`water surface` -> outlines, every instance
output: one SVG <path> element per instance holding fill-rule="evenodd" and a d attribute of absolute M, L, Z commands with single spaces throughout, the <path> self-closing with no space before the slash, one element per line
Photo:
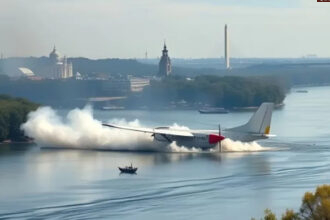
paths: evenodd
<path fill-rule="evenodd" d="M 142 152 L 122 152 L 91 150 L 63 149 L 51 149 L 31 144 L 20 144 L 0 145 L 0 218 L 13 219 L 43 218 L 52 219 L 167 219 L 248 219 L 261 216 L 265 208 L 271 208 L 278 214 L 284 212 L 286 208 L 298 209 L 304 192 L 313 190 L 318 185 L 330 182 L 330 99 L 330 87 L 306 88 L 310 93 L 292 93 L 287 96 L 284 109 L 274 111 L 271 132 L 278 136 L 269 140 L 259 142 L 262 146 L 277 148 L 270 151 L 250 152 L 196 153 Z M 138 119 L 142 125 L 148 126 L 171 125 L 175 123 L 193 128 L 208 129 L 216 129 L 219 123 L 224 127 L 232 127 L 246 122 L 252 114 L 248 112 L 231 113 L 226 115 L 202 115 L 195 111 L 94 111 L 94 117 L 102 121 L 106 121 L 112 118 L 124 118 L 129 121 Z M 131 163 L 139 167 L 138 175 L 120 175 L 117 167 Z M 59 111 L 59 115 L 65 115 L 68 111 Z"/>

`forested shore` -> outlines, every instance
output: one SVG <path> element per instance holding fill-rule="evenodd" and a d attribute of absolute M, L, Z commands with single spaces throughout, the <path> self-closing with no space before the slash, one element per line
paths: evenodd
<path fill-rule="evenodd" d="M 169 77 L 159 81 L 152 81 L 150 86 L 145 88 L 139 100 L 140 104 L 144 104 L 149 107 L 156 106 L 160 107 L 169 105 L 169 103 L 184 101 L 189 104 L 195 104 L 215 106 L 228 108 L 258 106 L 264 102 L 274 102 L 276 105 L 282 103 L 285 97 L 286 89 L 283 83 L 278 79 L 270 77 L 248 77 L 228 76 L 222 77 L 210 75 L 211 76 L 199 76 L 191 79 L 187 79 L 183 77 Z"/>
<path fill-rule="evenodd" d="M 37 109 L 38 105 L 27 100 L 22 98 L 14 98 L 7 95 L 0 95 L 0 143 L 6 140 L 15 141 L 27 141 L 29 138 L 25 137 L 23 131 L 21 131 L 20 127 L 22 123 L 26 122 L 28 113 L 33 110 Z"/>

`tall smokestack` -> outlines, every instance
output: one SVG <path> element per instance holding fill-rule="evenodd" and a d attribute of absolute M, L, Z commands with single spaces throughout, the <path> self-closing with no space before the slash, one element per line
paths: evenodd
<path fill-rule="evenodd" d="M 230 69 L 230 65 L 229 50 L 229 45 L 228 32 L 227 23 L 225 26 L 225 65 L 226 69 Z"/>

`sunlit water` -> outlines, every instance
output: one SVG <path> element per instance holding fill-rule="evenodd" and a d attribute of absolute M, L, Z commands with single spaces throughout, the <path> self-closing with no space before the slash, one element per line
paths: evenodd
<path fill-rule="evenodd" d="M 286 208 L 298 209 L 304 192 L 313 190 L 318 184 L 330 183 L 330 87 L 307 88 L 309 93 L 292 93 L 288 95 L 283 109 L 274 112 L 271 132 L 278 136 L 269 140 L 259 142 L 262 146 L 276 149 L 257 152 L 193 153 L 136 152 L 132 151 L 123 152 L 111 151 L 66 149 L 52 149 L 26 144 L 0 145 L 0 218 L 15 219 L 41 218 L 54 219 L 186 219 L 248 219 L 261 216 L 265 208 L 271 208 L 278 214 L 284 212 Z M 225 115 L 201 115 L 196 111 L 94 111 L 94 117 L 104 122 L 113 118 L 131 120 L 138 119 L 143 126 L 173 125 L 175 123 L 193 128 L 208 129 L 216 129 L 220 121 L 222 127 L 232 127 L 246 122 L 252 113 L 232 113 Z M 137 175 L 120 175 L 117 167 L 131 163 L 139 167 Z M 68 111 L 59 111 L 59 115 L 65 115 Z"/>

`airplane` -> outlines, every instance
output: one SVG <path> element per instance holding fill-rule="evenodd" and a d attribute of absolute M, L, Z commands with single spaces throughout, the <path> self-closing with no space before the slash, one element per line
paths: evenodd
<path fill-rule="evenodd" d="M 250 142 L 261 139 L 266 139 L 272 136 L 270 133 L 270 125 L 274 103 L 262 103 L 261 105 L 246 124 L 237 127 L 221 130 L 220 124 L 218 130 L 192 130 L 176 129 L 169 127 L 144 128 L 140 127 L 129 127 L 109 124 L 103 123 L 102 125 L 112 128 L 147 133 L 151 134 L 155 141 L 169 143 L 175 142 L 179 146 L 192 147 L 199 148 L 205 150 L 219 146 L 221 152 L 221 143 L 224 139 L 228 138 L 235 141 Z"/>

